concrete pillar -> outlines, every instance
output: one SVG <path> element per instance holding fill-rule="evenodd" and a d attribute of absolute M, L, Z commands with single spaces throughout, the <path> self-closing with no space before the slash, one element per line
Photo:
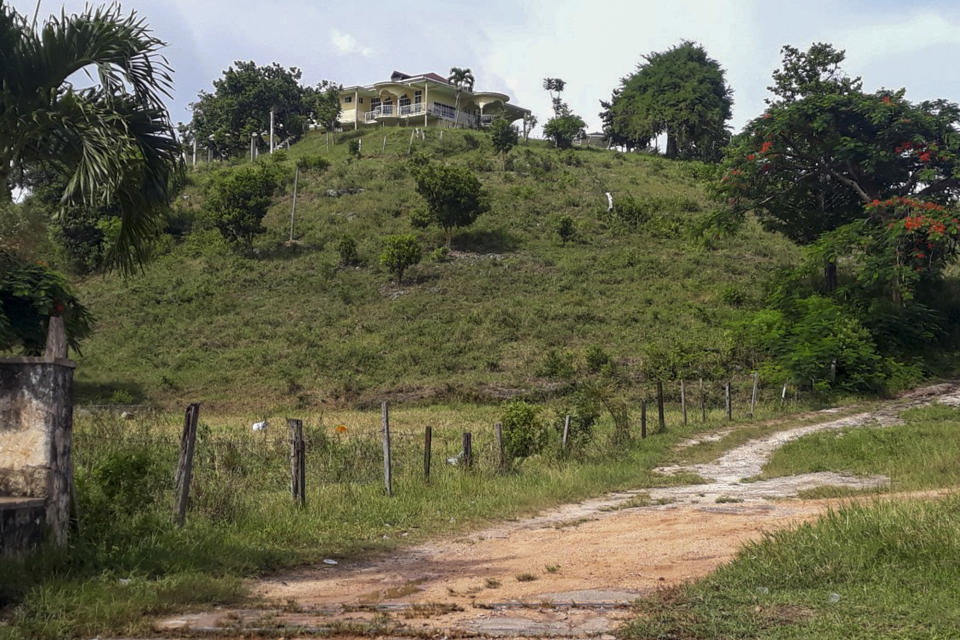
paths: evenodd
<path fill-rule="evenodd" d="M 73 471 L 71 453 L 73 406 L 71 400 L 74 362 L 63 358 L 20 357 L 0 360 L 0 496 L 7 502 L 43 500 L 46 525 L 55 543 L 62 546 L 66 543 L 73 495 Z"/>

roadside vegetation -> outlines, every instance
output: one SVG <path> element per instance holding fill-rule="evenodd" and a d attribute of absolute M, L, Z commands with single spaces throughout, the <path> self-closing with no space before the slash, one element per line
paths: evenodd
<path fill-rule="evenodd" d="M 241 579 L 304 563 L 361 558 L 402 545 L 466 530 L 493 519 L 517 517 L 612 490 L 696 482 L 690 475 L 664 477 L 653 472 L 680 438 L 727 423 L 723 411 L 712 410 L 707 421 L 683 427 L 677 410 L 667 412 L 669 430 L 641 440 L 635 427 L 628 442 L 614 438 L 615 426 L 607 415 L 581 428 L 566 451 L 560 447 L 564 408 L 512 407 L 467 404 L 400 409 L 392 411 L 394 496 L 384 495 L 379 412 L 341 411 L 306 416 L 306 507 L 298 509 L 289 491 L 289 438 L 282 420 L 272 420 L 265 432 L 251 432 L 250 420 L 200 415 L 191 503 L 183 529 L 173 526 L 173 470 L 176 464 L 181 417 L 168 414 L 145 414 L 126 420 L 112 411 L 78 415 L 74 434 L 79 524 L 67 549 L 47 548 L 23 560 L 6 559 L 0 566 L 0 604 L 7 624 L 0 626 L 0 638 L 22 640 L 88 637 L 106 632 L 130 635 L 149 632 L 150 616 L 200 605 L 243 601 L 248 595 Z M 514 437 L 505 444 L 514 462 L 500 469 L 491 424 L 502 420 Z M 423 424 L 434 427 L 430 480 L 423 478 Z M 473 433 L 474 464 L 469 470 L 459 458 L 462 431 Z M 780 414 L 774 402 L 758 406 L 758 419 Z"/>
<path fill-rule="evenodd" d="M 935 405 L 927 408 L 910 410 L 903 415 L 904 424 L 883 428 L 865 428 L 844 430 L 833 433 L 812 434 L 785 445 L 774 454 L 763 470 L 760 478 L 768 478 L 820 471 L 834 471 L 862 475 L 885 475 L 891 479 L 887 492 L 910 491 L 960 486 L 960 462 L 955 451 L 955 445 L 960 428 L 960 411 L 954 407 Z"/>

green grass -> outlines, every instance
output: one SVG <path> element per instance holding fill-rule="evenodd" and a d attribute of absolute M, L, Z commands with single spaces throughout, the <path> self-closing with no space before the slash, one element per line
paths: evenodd
<path fill-rule="evenodd" d="M 617 636 L 631 640 L 658 638 L 689 640 L 708 638 L 775 640 L 835 638 L 874 640 L 913 638 L 938 639 L 955 638 L 960 624 L 960 603 L 955 596 L 960 590 L 960 497 L 954 496 L 940 501 L 906 502 L 883 501 L 868 505 L 853 505 L 828 513 L 821 521 L 768 535 L 760 542 L 748 544 L 733 561 L 702 581 L 658 593 L 640 604 L 636 617 Z"/>
<path fill-rule="evenodd" d="M 784 238 L 761 231 L 753 222 L 734 238 L 696 238 L 692 231 L 712 210 L 693 165 L 645 155 L 591 150 L 560 152 L 534 143 L 513 151 L 511 170 L 501 171 L 485 134 L 446 130 L 442 143 L 433 129 L 415 149 L 440 160 L 474 166 L 491 197 L 491 211 L 453 237 L 454 257 L 440 261 L 428 259 L 412 269 L 397 288 L 377 261 L 385 235 L 415 232 L 428 252 L 445 241 L 440 229 L 415 230 L 409 213 L 423 206 L 408 167 L 408 128 L 363 132 L 364 158 L 348 160 L 345 137 L 327 151 L 323 135 L 310 135 L 290 150 L 290 157 L 317 152 L 332 158 L 333 166 L 321 175 L 300 176 L 295 247 L 287 246 L 291 192 L 277 198 L 251 256 L 228 249 L 199 215 L 190 234 L 177 239 L 166 237 L 157 256 L 135 277 L 95 276 L 81 279 L 78 293 L 98 318 L 95 333 L 85 344 L 76 374 L 80 401 L 101 402 L 120 397 L 172 406 L 196 399 L 219 411 L 267 411 L 329 406 L 368 406 L 385 397 L 428 401 L 495 400 L 519 393 L 548 394 L 564 388 L 565 379 L 544 369 L 551 350 L 578 363 L 590 346 L 601 346 L 632 374 L 640 377 L 675 359 L 715 377 L 711 406 L 719 406 L 719 381 L 734 373 L 723 369 L 727 340 L 722 325 L 759 301 L 761 281 L 775 268 L 795 263 L 799 250 Z M 607 216 L 604 192 L 656 199 L 656 211 L 635 229 Z M 187 221 L 198 215 L 206 172 L 199 172 L 177 205 L 177 216 Z M 357 240 L 362 267 L 339 267 L 336 243 L 347 233 Z M 578 233 L 573 241 L 562 245 L 554 227 L 563 215 L 574 219 Z M 328 198 L 327 189 L 363 189 L 355 194 Z M 389 140 L 386 153 L 380 153 L 383 135 Z"/>
<path fill-rule="evenodd" d="M 906 491 L 959 486 L 960 482 L 960 458 L 957 454 L 956 444 L 960 435 L 960 409 L 942 405 L 929 406 L 904 412 L 904 424 L 881 429 L 861 428 L 812 434 L 789 443 L 774 453 L 761 474 L 761 478 L 767 478 L 823 471 L 845 472 L 860 475 L 886 475 L 891 479 L 889 491 Z"/>

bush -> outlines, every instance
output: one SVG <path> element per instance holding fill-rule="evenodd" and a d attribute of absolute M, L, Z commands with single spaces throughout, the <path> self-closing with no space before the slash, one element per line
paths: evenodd
<path fill-rule="evenodd" d="M 409 267 L 420 262 L 422 255 L 422 248 L 416 236 L 411 234 L 405 234 L 386 237 L 386 246 L 380 257 L 380 263 L 396 276 L 397 284 L 401 284 L 404 271 Z"/>
<path fill-rule="evenodd" d="M 497 118 L 492 122 L 489 130 L 494 149 L 497 153 L 504 154 L 508 153 L 518 143 L 519 135 L 517 128 L 502 118 Z"/>
<path fill-rule="evenodd" d="M 453 228 L 471 225 L 479 215 L 489 210 L 487 196 L 476 176 L 468 169 L 463 167 L 429 164 L 416 169 L 417 192 L 425 199 L 431 217 L 446 233 L 448 247 L 451 241 Z"/>
<path fill-rule="evenodd" d="M 561 241 L 564 245 L 575 237 L 575 227 L 573 219 L 570 216 L 566 215 L 561 217 L 557 223 L 556 231 Z"/>
<path fill-rule="evenodd" d="M 435 248 L 430 254 L 430 260 L 437 263 L 446 262 L 449 258 L 449 249 L 444 246 Z"/>
<path fill-rule="evenodd" d="M 587 372 L 592 373 L 598 373 L 611 364 L 611 357 L 603 348 L 597 345 L 593 345 L 588 348 L 585 356 Z"/>
<path fill-rule="evenodd" d="M 155 458 L 148 451 L 125 449 L 111 452 L 104 457 L 92 470 L 92 477 L 99 490 L 109 502 L 113 511 L 123 514 L 135 513 L 154 504 L 160 500 L 162 491 L 167 483 L 167 471 L 160 466 Z"/>
<path fill-rule="evenodd" d="M 558 148 L 565 149 L 570 148 L 574 140 L 584 129 L 586 125 L 581 117 L 571 114 L 567 114 L 554 117 L 547 121 L 542 132 L 546 138 L 553 140 L 555 144 Z"/>
<path fill-rule="evenodd" d="M 330 165 L 330 161 L 324 157 L 318 154 L 313 154 L 311 155 L 305 155 L 297 159 L 296 164 L 301 170 L 306 170 L 313 171 L 320 173 L 326 170 Z"/>
<path fill-rule="evenodd" d="M 540 453 L 546 445 L 548 436 L 547 431 L 539 416 L 540 406 L 517 400 L 507 404 L 501 419 L 503 430 L 505 452 L 511 463 Z"/>
<path fill-rule="evenodd" d="M 563 352 L 551 349 L 546 352 L 544 361 L 538 370 L 537 375 L 544 378 L 565 379 L 569 379 L 573 377 L 575 373 L 573 361 L 573 355 L 568 352 Z"/>
<path fill-rule="evenodd" d="M 337 247 L 340 263 L 342 266 L 351 266 L 360 264 L 359 253 L 358 255 L 357 244 L 353 237 L 344 234 L 338 242 Z"/>
<path fill-rule="evenodd" d="M 554 426 L 562 441 L 562 436 L 566 416 L 570 417 L 567 447 L 567 451 L 561 451 L 562 456 L 570 452 L 582 455 L 586 446 L 593 438 L 594 433 L 593 428 L 601 413 L 603 407 L 597 399 L 586 393 L 579 392 L 574 395 L 572 404 L 560 406 L 557 411 L 557 416 Z"/>
<path fill-rule="evenodd" d="M 353 139 L 349 141 L 348 147 L 348 151 L 350 155 L 357 158 L 361 157 L 361 139 Z"/>
<path fill-rule="evenodd" d="M 0 351 L 20 347 L 28 355 L 39 355 L 43 350 L 46 342 L 47 326 L 51 315 L 59 315 L 63 317 L 69 343 L 75 350 L 79 345 L 79 341 L 87 337 L 91 332 L 92 317 L 83 305 L 79 303 L 67 281 L 62 275 L 39 264 L 28 263 L 0 250 Z"/>
<path fill-rule="evenodd" d="M 219 172 L 213 177 L 208 185 L 204 208 L 223 237 L 231 243 L 242 243 L 249 247 L 255 235 L 263 232 L 262 220 L 272 202 L 272 198 L 282 185 L 285 171 L 282 164 L 274 162 L 258 162 Z"/>

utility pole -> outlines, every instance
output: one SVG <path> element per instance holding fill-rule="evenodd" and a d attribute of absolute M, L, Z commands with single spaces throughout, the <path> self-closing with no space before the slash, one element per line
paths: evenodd
<path fill-rule="evenodd" d="M 270 122 L 269 141 L 270 153 L 272 154 L 274 151 L 274 123 L 275 109 L 271 106 L 270 115 Z"/>

